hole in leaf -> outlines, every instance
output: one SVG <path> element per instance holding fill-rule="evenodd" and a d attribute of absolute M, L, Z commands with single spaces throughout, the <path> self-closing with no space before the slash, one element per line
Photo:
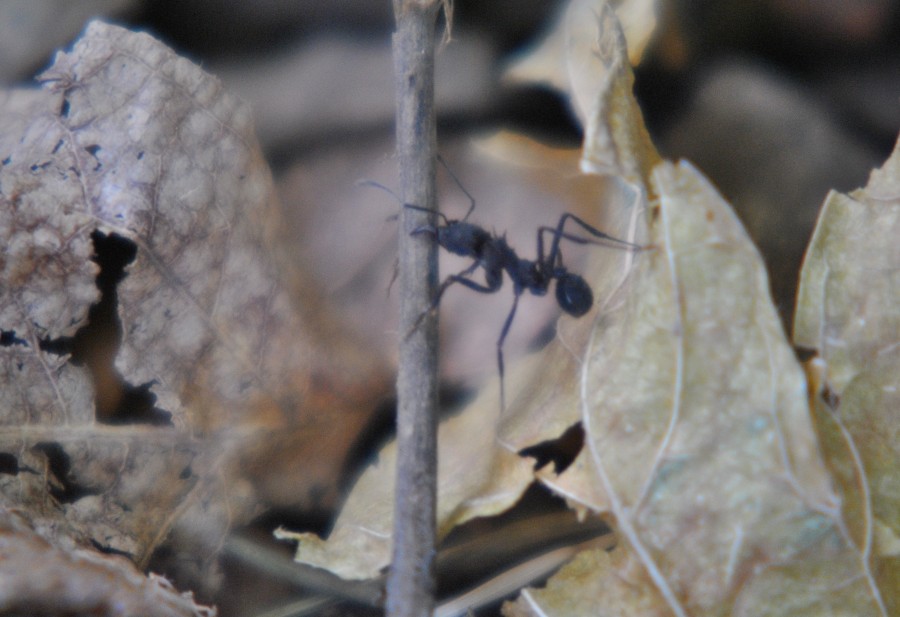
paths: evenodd
<path fill-rule="evenodd" d="M 0 346 L 22 345 L 27 347 L 28 345 L 27 341 L 16 336 L 15 331 L 0 330 Z"/>
<path fill-rule="evenodd" d="M 0 452 L 0 474 L 14 475 L 18 475 L 19 469 L 18 459 L 15 455 L 8 453 Z"/>
<path fill-rule="evenodd" d="M 564 432 L 558 439 L 542 442 L 519 451 L 519 456 L 528 456 L 536 459 L 535 469 L 539 469 L 552 462 L 558 475 L 570 466 L 580 452 L 584 444 L 584 432 L 581 422 L 577 422 Z"/>
<path fill-rule="evenodd" d="M 53 442 L 39 442 L 32 449 L 42 453 L 46 456 L 49 469 L 55 480 L 50 482 L 48 489 L 50 494 L 61 503 L 72 503 L 86 496 L 99 494 L 99 490 L 88 488 L 80 485 L 71 478 L 71 459 L 59 443 Z"/>
<path fill-rule="evenodd" d="M 96 415 L 98 422 L 117 425 L 128 424 L 171 425 L 171 414 L 155 407 L 156 395 L 151 392 L 154 380 L 135 386 L 125 381 L 115 367 L 114 362 L 122 340 L 122 328 L 118 313 L 117 285 L 127 276 L 125 269 L 136 258 L 137 246 L 131 240 L 114 233 L 108 235 L 96 230 L 91 235 L 94 247 L 93 261 L 101 267 L 95 281 L 100 292 L 100 300 L 89 308 L 87 324 L 76 332 L 74 336 L 42 340 L 39 348 L 49 353 L 70 354 L 73 365 L 87 367 L 94 381 Z"/>
<path fill-rule="evenodd" d="M 821 392 L 821 397 L 825 404 L 832 410 L 837 410 L 840 406 L 840 395 L 833 390 L 826 383 Z"/>

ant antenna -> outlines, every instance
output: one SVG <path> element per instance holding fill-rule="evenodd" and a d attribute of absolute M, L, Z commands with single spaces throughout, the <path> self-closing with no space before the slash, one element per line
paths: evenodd
<path fill-rule="evenodd" d="M 437 156 L 440 162 L 453 180 L 470 200 L 470 206 L 462 220 L 452 220 L 439 211 L 403 202 L 394 192 L 385 186 L 371 180 L 360 183 L 380 188 L 394 197 L 404 207 L 440 216 L 441 225 L 424 225 L 411 231 L 411 235 L 428 234 L 442 249 L 473 261 L 459 273 L 447 276 L 440 285 L 429 308 L 419 316 L 407 336 L 417 328 L 427 314 L 437 309 L 445 292 L 450 286 L 459 285 L 481 294 L 493 294 L 501 288 L 504 277 L 509 278 L 513 286 L 513 303 L 505 319 L 496 345 L 497 363 L 500 380 L 501 408 L 505 408 L 504 366 L 503 347 L 517 312 L 520 297 L 526 292 L 536 296 L 544 296 L 552 285 L 555 289 L 556 301 L 564 313 L 577 318 L 585 315 L 595 303 L 590 284 L 582 276 L 568 271 L 563 262 L 561 243 L 563 239 L 578 244 L 592 244 L 636 251 L 650 249 L 604 233 L 572 213 L 562 213 L 555 227 L 542 226 L 537 229 L 537 258 L 533 260 L 521 258 L 507 242 L 505 236 L 466 221 L 475 208 L 475 200 L 449 168 L 443 158 Z M 564 228 L 569 221 L 581 227 L 580 233 L 571 233 Z M 471 278 L 477 269 L 483 270 L 484 282 Z M 551 234 L 549 251 L 545 252 L 545 233 Z"/>
<path fill-rule="evenodd" d="M 388 187 L 374 180 L 366 179 L 355 182 L 357 186 L 368 186 L 380 189 L 393 197 L 401 206 L 416 210 L 435 214 L 443 219 L 445 224 L 450 224 L 449 219 L 439 210 L 425 208 L 414 204 L 406 203 L 392 190 Z M 390 215 L 387 220 L 396 220 L 399 216 L 399 214 Z"/>

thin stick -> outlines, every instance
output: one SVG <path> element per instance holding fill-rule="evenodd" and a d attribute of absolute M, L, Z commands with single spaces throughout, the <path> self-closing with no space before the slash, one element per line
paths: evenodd
<path fill-rule="evenodd" d="M 406 336 L 420 315 L 429 310 L 438 283 L 436 243 L 424 234 L 410 235 L 412 231 L 423 226 L 436 224 L 434 212 L 403 207 L 400 219 L 399 248 L 400 337 L 398 382 L 397 443 L 398 451 L 395 496 L 392 566 L 388 576 L 386 611 L 389 617 L 430 617 L 434 606 L 434 572 L 436 491 L 437 317 L 431 313 L 410 335 Z M 400 195 L 404 203 L 430 210 L 435 210 L 435 171 L 436 139 L 434 103 L 434 55 L 436 18 L 442 0 L 393 0 L 397 29 L 393 38 L 395 86 L 397 100 L 396 127 Z"/>

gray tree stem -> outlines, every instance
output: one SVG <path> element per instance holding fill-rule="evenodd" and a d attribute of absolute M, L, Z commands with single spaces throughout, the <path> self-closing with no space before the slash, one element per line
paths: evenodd
<path fill-rule="evenodd" d="M 437 288 L 437 245 L 427 234 L 409 235 L 417 227 L 436 224 L 434 214 L 402 207 L 399 237 L 400 346 L 399 353 L 397 432 L 398 453 L 395 492 L 392 563 L 387 583 L 387 614 L 391 617 L 430 617 L 434 606 L 434 575 L 437 449 L 436 445 L 437 373 L 437 315 L 428 315 L 416 329 L 412 330 L 421 313 L 428 311 Z M 440 0 L 393 0 L 397 29 L 392 39 L 397 103 L 396 132 L 400 195 L 404 203 L 435 210 L 435 173 L 436 139 L 434 100 L 434 61 L 436 16 L 441 5 Z"/>

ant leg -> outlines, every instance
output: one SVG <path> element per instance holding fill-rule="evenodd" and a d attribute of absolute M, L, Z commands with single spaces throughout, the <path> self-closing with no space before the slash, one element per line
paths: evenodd
<path fill-rule="evenodd" d="M 505 410 L 505 370 L 503 354 L 503 346 L 508 333 L 517 310 L 518 301 L 521 293 L 514 294 L 514 303 L 506 319 L 500 336 L 497 342 L 497 358 L 500 386 L 501 411 Z"/>
<path fill-rule="evenodd" d="M 543 239 L 543 234 L 548 233 L 552 235 L 554 239 L 550 247 L 556 247 L 556 264 L 549 264 L 552 266 L 562 266 L 562 256 L 561 251 L 558 247 L 559 241 L 563 238 L 578 244 L 592 244 L 604 246 L 609 246 L 600 241 L 575 235 L 567 232 L 560 232 L 557 228 L 553 228 L 548 226 L 541 226 L 538 231 L 538 259 L 539 263 L 548 263 L 544 262 Z M 613 238 L 609 239 L 629 245 L 621 248 L 628 248 L 632 250 L 641 250 L 643 247 Z M 617 244 L 612 246 L 619 248 Z M 554 249 L 551 248 L 551 255 Z"/>
<path fill-rule="evenodd" d="M 636 248 L 640 248 L 639 246 L 612 236 L 594 227 L 579 217 L 573 214 L 567 212 L 562 215 L 558 223 L 557 228 L 560 234 L 563 234 L 563 228 L 567 220 L 571 219 L 585 230 L 596 237 L 632 247 Z"/>
<path fill-rule="evenodd" d="M 555 229 L 544 225 L 538 229 L 538 259 L 540 263 L 549 264 L 552 268 L 561 265 L 561 256 L 559 247 L 562 238 L 581 244 L 594 244 L 626 248 L 633 250 L 640 250 L 645 247 L 614 237 L 594 227 L 572 213 L 563 213 Z M 586 231 L 600 240 L 600 241 L 571 234 L 564 231 L 564 226 L 570 218 Z M 549 233 L 553 235 L 550 252 L 545 261 L 544 257 L 543 233 Z"/>
<path fill-rule="evenodd" d="M 412 204 L 402 204 L 407 208 L 414 210 L 435 214 L 443 219 L 445 225 L 449 224 L 448 218 L 441 212 L 439 210 L 431 209 L 416 205 Z"/>
<path fill-rule="evenodd" d="M 482 293 L 492 293 L 489 288 L 467 278 L 481 263 L 476 259 L 469 267 L 457 274 L 448 276 L 442 283 L 435 296 L 429 309 L 429 311 L 435 310 L 439 304 L 444 293 L 453 283 L 460 283 Z"/>
<path fill-rule="evenodd" d="M 500 285 L 483 285 L 466 277 L 472 273 L 481 263 L 478 259 L 458 274 L 448 276 L 439 287 L 429 308 L 421 314 L 405 336 L 409 337 L 419 327 L 426 316 L 437 309 L 444 293 L 452 284 L 457 283 L 461 284 L 477 292 L 487 294 L 496 292 Z"/>
<path fill-rule="evenodd" d="M 562 237 L 584 244 L 589 243 L 596 243 L 587 238 L 580 238 L 564 232 L 563 229 L 567 221 L 571 220 L 576 223 L 583 229 L 595 237 L 619 245 L 633 249 L 639 249 L 644 248 L 639 245 L 612 236 L 594 227 L 576 215 L 569 213 L 564 213 L 560 218 L 557 227 L 557 240 Z"/>
<path fill-rule="evenodd" d="M 470 202 L 470 207 L 461 221 L 466 221 L 469 216 L 475 208 L 475 199 L 466 189 L 458 178 L 452 171 L 444 159 L 439 155 L 437 155 L 437 159 L 442 165 L 448 174 L 459 188 L 466 195 Z"/>

